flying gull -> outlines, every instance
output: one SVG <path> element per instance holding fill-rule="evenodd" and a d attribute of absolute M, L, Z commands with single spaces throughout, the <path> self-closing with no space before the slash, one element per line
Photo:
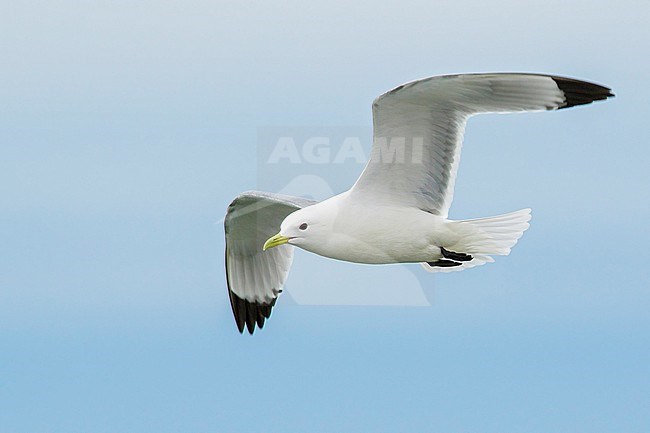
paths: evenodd
<path fill-rule="evenodd" d="M 459 163 L 465 123 L 474 114 L 556 110 L 587 104 L 614 96 L 607 87 L 574 79 L 538 74 L 490 73 L 435 76 L 403 84 L 378 97 L 372 104 L 374 135 L 372 153 L 362 174 L 350 189 L 321 202 L 264 192 L 242 192 L 229 206 L 225 220 L 226 252 L 226 277 L 232 309 L 238 329 L 252 334 L 256 326 L 262 328 L 282 290 L 292 262 L 294 246 L 322 256 L 345 261 L 368 264 L 419 263 L 429 272 L 445 272 L 463 270 L 494 261 L 492 256 L 508 254 L 529 225 L 531 209 L 525 209 L 493 217 L 468 220 L 447 220 Z"/>

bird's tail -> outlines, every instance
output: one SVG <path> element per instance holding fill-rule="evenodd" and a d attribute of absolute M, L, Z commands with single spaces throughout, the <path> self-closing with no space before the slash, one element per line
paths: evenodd
<path fill-rule="evenodd" d="M 437 267 L 423 262 L 423 267 L 429 272 L 445 272 L 462 270 L 494 261 L 492 255 L 508 255 L 512 249 L 529 225 L 531 218 L 531 209 L 523 209 L 513 212 L 497 216 L 477 219 L 453 221 L 449 223 L 451 229 L 459 235 L 459 240 L 453 245 L 445 246 L 446 250 L 471 255 L 472 259 L 464 262 L 460 265 L 451 267 Z"/>

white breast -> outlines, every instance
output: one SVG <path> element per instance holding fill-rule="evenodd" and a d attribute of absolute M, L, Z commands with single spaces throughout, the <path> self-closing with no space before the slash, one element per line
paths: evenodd
<path fill-rule="evenodd" d="M 370 264 L 380 264 L 430 261 L 439 258 L 439 242 L 446 242 L 451 233 L 446 228 L 446 219 L 414 208 L 360 205 L 341 195 L 333 204 L 337 209 L 327 241 L 315 246 L 311 245 L 308 249 L 316 254 L 345 261 Z"/>

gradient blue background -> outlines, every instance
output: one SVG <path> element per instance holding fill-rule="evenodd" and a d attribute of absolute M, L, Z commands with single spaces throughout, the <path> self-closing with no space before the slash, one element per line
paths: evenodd
<path fill-rule="evenodd" d="M 407 431 L 464 432 L 650 432 L 650 300 L 647 246 L 650 241 L 648 121 L 650 53 L 650 7 L 643 1 L 354 2 L 168 1 L 26 1 L 1 3 L 0 9 L 0 432 L 384 432 Z M 530 206 L 534 209 L 533 224 L 511 256 L 470 272 L 426 277 L 436 291 L 434 304 L 427 308 L 300 306 L 281 300 L 265 330 L 252 337 L 236 333 L 224 283 L 222 216 L 230 200 L 241 191 L 257 187 L 257 127 L 279 125 L 371 125 L 370 101 L 378 94 L 402 82 L 434 74 L 502 70 L 547 72 L 589 79 L 611 86 L 618 96 L 613 101 L 556 113 L 475 118 L 470 122 L 451 216 L 458 218 L 491 215 Z M 342 274 L 318 276 L 351 290 L 363 282 Z"/>

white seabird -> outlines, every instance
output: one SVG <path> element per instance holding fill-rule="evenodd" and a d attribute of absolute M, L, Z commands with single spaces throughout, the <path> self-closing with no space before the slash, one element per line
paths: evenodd
<path fill-rule="evenodd" d="M 226 250 L 226 276 L 233 313 L 240 333 L 246 327 L 252 335 L 256 325 L 262 328 L 281 292 L 292 262 L 293 245 L 325 257 L 352 262 L 374 264 L 403 263 L 421 263 L 429 272 L 462 270 L 493 261 L 492 255 L 507 255 L 529 225 L 530 208 L 494 217 L 455 221 L 447 219 L 459 163 L 465 123 L 474 114 L 555 110 L 586 104 L 614 96 L 607 87 L 569 78 L 536 74 L 502 73 L 436 76 L 403 84 L 378 97 L 373 103 L 374 142 L 371 157 L 361 176 L 349 190 L 318 203 L 305 199 L 255 191 L 240 194 L 229 206 L 225 220 Z"/>

